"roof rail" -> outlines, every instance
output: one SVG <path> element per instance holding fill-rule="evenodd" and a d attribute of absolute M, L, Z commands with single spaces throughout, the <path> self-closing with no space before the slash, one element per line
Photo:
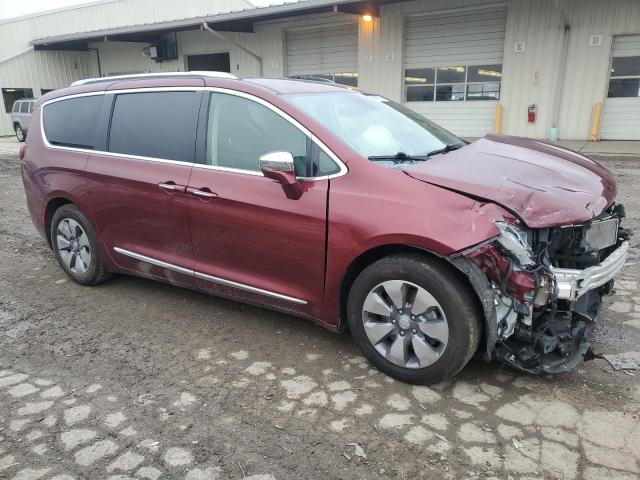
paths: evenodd
<path fill-rule="evenodd" d="M 313 75 L 306 75 L 302 74 L 304 75 L 292 75 L 287 77 L 287 79 L 299 80 L 312 82 L 336 84 L 337 83 L 333 80 L 323 77 L 321 77 Z"/>
<path fill-rule="evenodd" d="M 192 71 L 188 72 L 169 72 L 147 73 L 134 74 L 110 76 L 91 78 L 79 80 L 72 83 L 71 86 L 85 85 L 110 81 L 125 80 L 141 80 L 157 78 L 172 77 L 180 77 L 184 76 L 189 77 L 206 77 L 219 78 L 236 79 L 240 78 L 228 72 L 208 71 Z"/>

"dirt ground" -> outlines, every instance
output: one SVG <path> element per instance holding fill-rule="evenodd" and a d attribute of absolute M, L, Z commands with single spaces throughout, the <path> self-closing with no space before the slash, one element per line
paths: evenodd
<path fill-rule="evenodd" d="M 335 335 L 300 319 L 146 280 L 122 276 L 96 288 L 81 287 L 69 281 L 33 227 L 27 213 L 14 140 L 0 138 L 0 479 L 180 478 L 190 480 L 219 479 L 410 479 L 435 478 L 564 479 L 637 479 L 640 475 L 640 373 L 615 372 L 602 358 L 589 361 L 570 374 L 534 377 L 475 360 L 454 380 L 430 388 L 414 387 L 392 380 L 371 367 L 357 352 L 348 335 Z M 597 332 L 595 354 L 640 350 L 639 236 L 635 236 L 630 260 L 617 285 L 618 294 L 608 299 L 604 324 Z M 629 226 L 640 226 L 640 158 L 604 159 L 619 179 L 619 199 L 627 205 Z"/>

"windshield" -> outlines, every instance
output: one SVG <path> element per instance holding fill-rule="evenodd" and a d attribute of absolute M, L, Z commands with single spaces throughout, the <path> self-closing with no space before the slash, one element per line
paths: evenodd
<path fill-rule="evenodd" d="M 329 92 L 323 93 L 289 94 L 285 95 L 295 106 L 317 121 L 363 157 L 396 157 L 399 153 L 408 156 L 426 156 L 430 153 L 454 146 L 463 146 L 465 142 L 411 110 L 380 96 L 366 95 L 355 92 Z"/>

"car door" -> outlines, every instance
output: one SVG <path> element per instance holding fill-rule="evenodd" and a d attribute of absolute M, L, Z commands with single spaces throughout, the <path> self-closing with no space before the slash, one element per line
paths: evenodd
<path fill-rule="evenodd" d="M 196 285 L 193 273 L 195 259 L 188 226 L 186 189 L 191 172 L 195 151 L 195 135 L 202 94 L 202 90 L 175 90 L 165 89 L 160 91 L 142 90 L 107 94 L 107 112 L 102 112 L 100 124 L 111 124 L 102 149 L 90 155 L 86 168 L 87 188 L 93 212 L 101 238 L 114 261 L 121 268 L 191 286 Z"/>
<path fill-rule="evenodd" d="M 214 293 L 220 293 L 248 301 L 270 305 L 318 319 L 323 300 L 325 256 L 326 219 L 329 179 L 298 179 L 303 192 L 299 199 L 288 198 L 282 185 L 261 175 L 258 158 L 262 155 L 274 151 L 287 151 L 293 155 L 298 173 L 303 177 L 317 148 L 304 128 L 265 101 L 238 93 L 212 93 L 199 136 L 200 151 L 189 182 L 189 219 L 196 260 L 196 274 L 199 286 Z"/>

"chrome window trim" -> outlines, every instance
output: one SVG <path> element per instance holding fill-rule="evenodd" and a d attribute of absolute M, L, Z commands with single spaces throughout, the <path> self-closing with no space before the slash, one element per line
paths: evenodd
<path fill-rule="evenodd" d="M 307 304 L 307 301 L 286 295 L 252 286 L 206 274 L 185 268 L 125 249 L 118 247 L 113 247 L 114 251 L 122 255 L 138 260 L 163 268 L 204 280 L 230 287 L 236 288 L 253 293 L 256 293 L 278 299 L 283 300 L 302 305 Z"/>
<path fill-rule="evenodd" d="M 202 164 L 194 163 L 193 166 L 195 168 L 213 170 L 240 174 L 253 176 L 257 176 L 264 177 L 261 171 L 247 170 L 229 167 L 223 167 L 219 166 Z"/>
<path fill-rule="evenodd" d="M 49 143 L 44 130 L 44 107 L 55 102 L 81 97 L 111 94 L 117 94 L 174 91 L 207 91 L 233 95 L 254 101 L 268 108 L 286 120 L 307 136 L 331 158 L 339 166 L 339 171 L 333 174 L 314 177 L 297 177 L 298 179 L 308 181 L 320 181 L 339 177 L 348 174 L 348 168 L 320 139 L 300 123 L 285 112 L 269 102 L 263 99 L 248 93 L 219 87 L 156 87 L 98 91 L 67 95 L 46 101 L 41 106 L 40 124 L 41 134 L 46 147 L 50 149 L 88 153 L 95 153 L 100 155 L 115 156 L 125 159 L 152 161 L 162 163 L 171 163 L 184 165 L 190 163 L 175 160 L 131 155 L 105 151 L 53 145 Z M 192 162 L 193 167 L 215 170 L 254 176 L 263 176 L 262 172 L 258 171 L 208 165 Z"/>

